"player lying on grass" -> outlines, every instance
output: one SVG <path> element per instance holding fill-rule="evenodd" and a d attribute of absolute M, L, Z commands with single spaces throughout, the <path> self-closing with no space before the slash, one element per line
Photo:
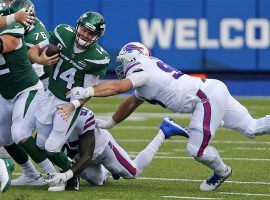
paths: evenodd
<path fill-rule="evenodd" d="M 106 181 L 108 176 L 107 172 L 110 171 L 115 179 L 122 177 L 126 179 L 135 179 L 142 171 L 146 167 L 150 164 L 164 140 L 172 136 L 177 135 L 189 137 L 188 131 L 183 127 L 176 124 L 173 119 L 169 118 L 164 119 L 157 134 L 144 150 L 139 153 L 133 161 L 124 149 L 118 145 L 110 133 L 106 130 L 98 128 L 95 128 L 95 121 L 93 113 L 90 110 L 83 108 L 75 128 L 68 140 L 67 146 L 69 156 L 77 160 L 75 165 L 82 166 L 87 169 L 79 170 L 70 170 L 65 173 L 57 173 L 54 178 L 46 181 L 51 185 L 55 184 L 59 184 L 59 182 L 65 182 L 75 175 L 81 173 L 81 177 L 90 183 L 96 185 L 102 185 Z"/>
<path fill-rule="evenodd" d="M 76 87 L 72 89 L 68 96 L 74 99 L 84 99 L 90 97 L 105 97 L 125 92 L 134 88 L 135 92 L 122 103 L 109 120 L 101 122 L 97 125 L 101 128 L 111 128 L 125 119 L 139 106 L 145 101 L 154 104 L 158 104 L 168 109 L 173 112 L 184 113 L 192 113 L 191 121 L 189 125 L 190 133 L 190 137 L 186 147 L 187 153 L 197 161 L 210 168 L 214 172 L 212 176 L 204 181 L 200 186 L 200 190 L 205 191 L 216 190 L 232 173 L 231 168 L 223 162 L 218 152 L 214 147 L 209 145 L 223 119 L 225 129 L 228 128 L 241 132 L 245 137 L 253 138 L 256 136 L 270 133 L 270 115 L 255 120 L 249 113 L 247 109 L 231 96 L 225 84 L 219 80 L 211 79 L 201 79 L 187 75 L 163 62 L 162 60 L 151 56 L 148 49 L 142 44 L 136 42 L 132 42 L 125 45 L 121 50 L 117 58 L 123 64 L 119 73 L 124 80 L 107 82 L 92 87 L 86 88 Z M 67 117 L 72 106 L 63 108 Z"/>

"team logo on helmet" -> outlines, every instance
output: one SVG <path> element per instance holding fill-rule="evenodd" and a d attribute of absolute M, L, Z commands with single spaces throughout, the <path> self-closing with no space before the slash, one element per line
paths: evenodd
<path fill-rule="evenodd" d="M 142 47 L 137 46 L 133 44 L 128 44 L 130 45 L 126 45 L 124 48 L 125 51 L 129 53 L 130 53 L 134 50 L 136 50 L 140 53 L 143 54 L 143 52 L 144 48 Z"/>

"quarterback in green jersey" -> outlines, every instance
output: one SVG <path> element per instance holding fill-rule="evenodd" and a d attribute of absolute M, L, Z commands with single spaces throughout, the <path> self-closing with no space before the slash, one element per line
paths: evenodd
<path fill-rule="evenodd" d="M 37 146 L 50 152 L 53 156 L 55 160 L 61 160 L 63 157 L 61 150 L 62 146 L 65 144 L 75 126 L 77 118 L 81 108 L 79 100 L 73 100 L 66 97 L 66 93 L 72 88 L 78 86 L 95 85 L 100 75 L 104 75 L 107 70 L 109 62 L 109 54 L 97 43 L 99 39 L 103 34 L 105 30 L 105 23 L 104 19 L 99 13 L 93 12 L 85 13 L 79 18 L 75 29 L 69 25 L 61 24 L 56 27 L 49 40 L 33 47 L 28 52 L 28 56 L 32 62 L 47 65 L 52 64 L 57 58 L 57 63 L 54 64 L 54 70 L 49 79 L 49 85 L 47 90 L 41 100 L 35 115 L 37 119 L 37 128 L 38 132 L 37 139 Z M 72 102 L 76 108 L 67 120 L 61 117 L 57 109 L 67 103 Z M 46 56 L 45 50 L 41 53 L 41 49 L 49 43 L 56 45 L 61 49 L 60 55 L 56 55 L 49 57 Z M 70 167 L 71 166 L 67 166 L 63 171 L 69 171 Z"/>

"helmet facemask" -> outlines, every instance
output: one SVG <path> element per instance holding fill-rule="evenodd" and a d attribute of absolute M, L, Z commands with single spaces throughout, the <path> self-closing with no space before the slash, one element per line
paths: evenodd
<path fill-rule="evenodd" d="M 78 27 L 77 29 L 76 27 L 76 35 L 75 40 L 79 46 L 83 47 L 84 48 L 88 48 L 93 46 L 98 40 L 101 36 L 100 33 L 95 33 L 97 32 L 93 31 L 87 27 L 82 25 L 83 24 L 79 24 Z M 81 32 L 83 28 L 89 32 L 90 32 L 90 35 L 94 36 L 91 39 L 87 40 L 82 39 L 81 36 L 80 32 Z"/>
<path fill-rule="evenodd" d="M 97 42 L 104 33 L 105 29 L 105 22 L 103 18 L 99 13 L 93 12 L 86 12 L 88 13 L 84 13 L 78 20 L 76 26 L 76 31 L 75 40 L 77 44 L 81 47 L 85 48 L 89 48 L 96 44 Z M 92 37 L 91 39 L 87 40 L 83 39 L 81 35 L 82 32 L 88 32 L 87 35 L 91 35 Z"/>

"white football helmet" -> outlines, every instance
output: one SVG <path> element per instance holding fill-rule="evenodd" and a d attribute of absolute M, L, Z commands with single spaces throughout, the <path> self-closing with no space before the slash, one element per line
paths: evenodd
<path fill-rule="evenodd" d="M 119 60 L 122 64 L 121 66 L 117 67 L 116 68 L 116 72 L 118 76 L 120 79 L 124 78 L 124 70 L 125 66 L 132 62 L 134 62 L 139 59 L 142 58 L 146 58 L 151 56 L 149 49 L 142 44 L 138 42 L 131 42 L 123 46 L 119 53 L 119 54 L 116 59 L 117 63 Z"/>

